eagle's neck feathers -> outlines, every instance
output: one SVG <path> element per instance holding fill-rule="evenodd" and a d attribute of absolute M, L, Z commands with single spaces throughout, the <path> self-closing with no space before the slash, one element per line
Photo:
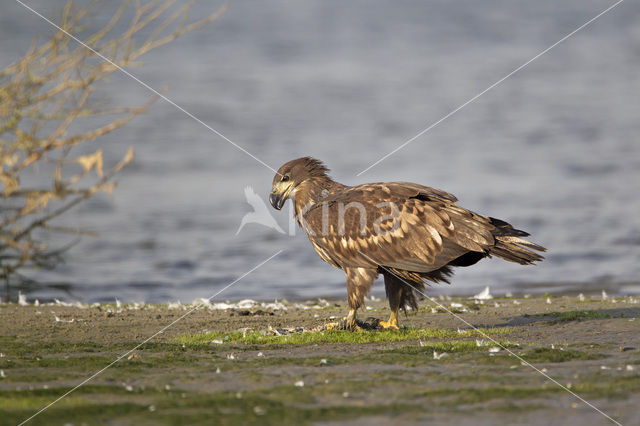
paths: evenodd
<path fill-rule="evenodd" d="M 307 179 L 294 188 L 294 203 L 296 219 L 300 224 L 300 214 L 308 211 L 311 206 L 321 201 L 329 195 L 340 189 L 346 188 L 346 186 L 340 183 L 335 181 L 328 176 L 324 175 L 325 176 L 318 176 Z"/>

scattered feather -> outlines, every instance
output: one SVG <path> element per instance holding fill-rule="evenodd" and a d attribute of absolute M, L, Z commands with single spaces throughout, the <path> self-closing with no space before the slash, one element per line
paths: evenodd
<path fill-rule="evenodd" d="M 300 380 L 294 383 L 294 386 L 299 387 L 304 387 L 304 381 Z"/>
<path fill-rule="evenodd" d="M 19 292 L 19 295 L 18 302 L 20 306 L 26 306 L 30 304 L 27 301 L 26 295 L 22 294 L 22 292 Z"/>
<path fill-rule="evenodd" d="M 263 308 L 277 310 L 287 310 L 287 308 L 285 304 L 276 300 L 275 302 L 271 303 L 262 303 L 261 305 Z"/>
<path fill-rule="evenodd" d="M 474 299 L 483 300 L 488 300 L 493 299 L 493 297 L 490 293 L 490 287 L 488 286 L 486 286 L 484 290 L 481 292 L 473 296 Z"/>
<path fill-rule="evenodd" d="M 304 310 L 309 310 L 310 308 L 310 307 L 299 303 L 295 303 L 292 308 Z"/>
<path fill-rule="evenodd" d="M 433 357 L 435 360 L 439 360 L 446 356 L 447 356 L 447 352 L 439 353 L 435 351 L 433 353 Z"/>

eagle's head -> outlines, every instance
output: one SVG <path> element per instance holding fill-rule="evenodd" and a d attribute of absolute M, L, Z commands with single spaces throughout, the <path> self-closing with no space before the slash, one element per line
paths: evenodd
<path fill-rule="evenodd" d="M 295 190 L 296 187 L 308 179 L 320 177 L 326 177 L 329 170 L 321 161 L 311 157 L 302 157 L 288 162 L 281 166 L 274 177 L 272 185 L 272 190 L 269 197 L 269 201 L 274 208 L 280 210 L 286 201 Z"/>

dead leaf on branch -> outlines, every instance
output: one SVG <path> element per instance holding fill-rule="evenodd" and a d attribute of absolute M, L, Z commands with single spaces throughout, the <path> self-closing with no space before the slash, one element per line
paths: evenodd
<path fill-rule="evenodd" d="M 8 196 L 12 193 L 19 188 L 19 182 L 17 178 L 6 174 L 0 174 L 0 180 L 4 187 L 4 193 L 3 191 L 4 196 Z"/>
<path fill-rule="evenodd" d="M 37 209 L 42 207 L 42 208 L 46 207 L 49 201 L 53 197 L 53 193 L 45 193 L 40 195 L 32 194 L 28 195 L 25 207 L 20 211 L 20 214 L 24 215 L 32 212 Z"/>
<path fill-rule="evenodd" d="M 98 176 L 103 177 L 103 153 L 102 149 L 100 149 L 92 154 L 87 155 L 78 157 L 74 160 L 82 166 L 85 172 L 89 172 L 90 170 L 95 169 Z"/>

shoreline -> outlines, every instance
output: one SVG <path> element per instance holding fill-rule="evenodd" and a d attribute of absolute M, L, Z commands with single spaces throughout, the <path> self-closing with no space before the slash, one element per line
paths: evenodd
<path fill-rule="evenodd" d="M 518 284 L 518 290 L 496 290 L 491 286 L 485 286 L 472 292 L 455 288 L 455 283 L 450 285 L 445 284 L 433 285 L 427 288 L 427 294 L 435 298 L 473 299 L 477 292 L 489 287 L 495 298 L 521 298 L 540 297 L 548 295 L 554 297 L 577 297 L 581 294 L 588 298 L 595 299 L 602 298 L 603 293 L 608 297 L 623 298 L 627 297 L 636 298 L 640 297 L 640 282 L 631 281 L 615 283 L 595 281 L 591 282 L 545 282 Z M 70 298 L 43 297 L 35 297 L 18 289 L 11 289 L 11 300 L 7 301 L 6 293 L 0 299 L 0 305 L 14 303 L 27 304 L 34 304 L 36 301 L 41 304 L 61 303 L 87 307 L 101 305 L 107 305 L 119 302 L 125 304 L 149 304 L 162 305 L 179 303 L 186 304 L 192 304 L 199 300 L 206 299 L 206 297 L 196 297 L 190 302 L 180 299 L 164 301 L 120 300 L 116 297 L 111 300 L 92 301 L 88 302 Z M 256 302 L 275 302 L 283 300 L 287 302 L 303 303 L 320 299 L 339 301 L 346 298 L 346 287 L 343 295 L 333 293 L 311 297 L 291 295 L 279 298 L 262 299 L 258 298 Z M 254 300 L 244 297 L 216 297 L 211 303 L 223 302 L 227 303 L 245 300 Z M 386 298 L 383 287 L 374 287 L 369 297 L 381 299 Z"/>

